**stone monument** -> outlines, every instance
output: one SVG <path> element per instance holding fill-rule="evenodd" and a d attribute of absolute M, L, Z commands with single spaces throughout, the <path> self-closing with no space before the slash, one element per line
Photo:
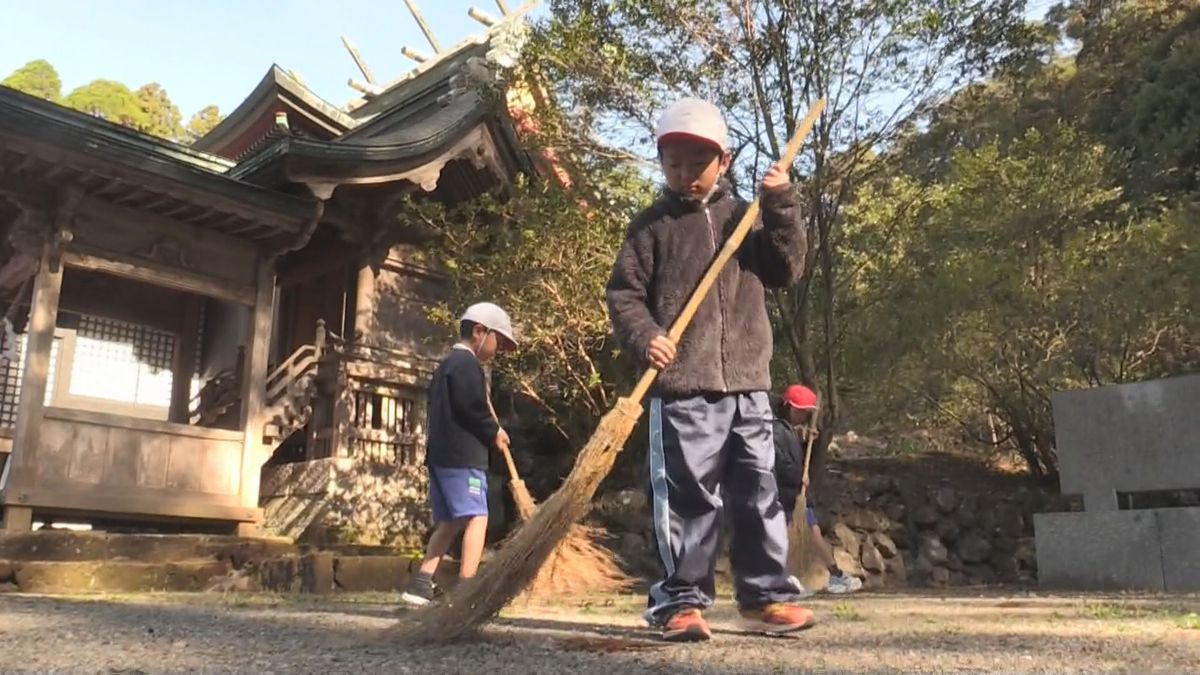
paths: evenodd
<path fill-rule="evenodd" d="M 1040 585 L 1047 587 L 1105 590 L 1200 591 L 1200 373 L 1158 380 L 1057 393 L 1052 397 L 1062 493 L 1083 495 L 1084 512 L 1037 514 L 1034 519 Z"/>

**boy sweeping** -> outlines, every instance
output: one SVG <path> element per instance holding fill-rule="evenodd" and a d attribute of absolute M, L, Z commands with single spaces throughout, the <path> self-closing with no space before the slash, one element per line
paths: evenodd
<path fill-rule="evenodd" d="M 810 435 L 817 432 L 813 417 L 817 410 L 817 395 L 804 385 L 794 384 L 786 388 L 781 396 L 778 413 L 774 420 L 774 436 L 776 453 L 775 472 L 782 505 L 789 527 L 802 489 L 810 484 L 806 465 L 806 448 Z M 816 515 L 811 506 L 813 499 L 812 492 L 806 490 L 805 519 L 819 556 L 830 573 L 824 591 L 833 594 L 854 593 L 862 588 L 862 580 L 843 572 L 837 564 L 828 543 L 824 540 Z M 815 457 L 808 457 L 809 468 L 815 461 Z"/>
<path fill-rule="evenodd" d="M 808 628 L 814 621 L 812 613 L 796 604 L 800 590 L 787 575 L 787 531 L 773 471 L 774 452 L 769 398 L 772 333 L 766 310 L 764 287 L 783 287 L 795 281 L 802 271 L 807 245 L 786 167 L 771 167 L 762 183 L 762 220 L 747 237 L 733 262 L 724 269 L 678 346 L 668 339 L 667 331 L 748 205 L 734 196 L 724 176 L 730 165 L 726 126 L 717 107 L 701 100 L 685 99 L 668 108 L 658 123 L 656 137 L 667 188 L 663 196 L 631 222 L 606 291 L 611 319 L 622 347 L 643 363 L 661 370 L 650 406 L 650 466 L 655 536 L 666 577 L 652 587 L 645 617 L 670 641 L 708 640 L 712 634 L 701 613 L 714 603 L 714 569 L 723 507 L 730 508 L 733 522 L 731 559 L 742 626 L 754 632 L 785 633 Z"/>
<path fill-rule="evenodd" d="M 504 310 L 492 303 L 479 303 L 469 307 L 460 320 L 460 340 L 439 364 L 432 377 L 428 399 L 426 460 L 429 477 L 431 506 L 436 526 L 418 572 L 410 580 L 401 600 L 411 605 L 424 606 L 434 599 L 433 574 L 459 534 L 463 534 L 459 579 L 471 578 L 477 573 L 484 546 L 488 520 L 487 481 L 489 449 L 508 449 L 508 434 L 501 429 L 491 411 L 483 366 L 499 353 L 515 347 L 516 341 L 510 319 Z"/>

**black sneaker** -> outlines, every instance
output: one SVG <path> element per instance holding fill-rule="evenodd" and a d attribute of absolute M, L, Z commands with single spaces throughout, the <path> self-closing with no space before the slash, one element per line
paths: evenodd
<path fill-rule="evenodd" d="M 418 575 L 412 575 L 404 592 L 401 596 L 401 600 L 409 606 L 419 607 L 423 607 L 429 604 L 437 598 L 439 594 L 438 590 L 432 580 L 427 578 L 423 579 Z"/>

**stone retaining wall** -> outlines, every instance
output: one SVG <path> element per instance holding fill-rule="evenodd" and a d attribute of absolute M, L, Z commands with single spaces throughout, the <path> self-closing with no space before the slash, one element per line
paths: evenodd
<path fill-rule="evenodd" d="M 862 577 L 866 588 L 892 588 L 1034 582 L 1037 575 L 1037 559 L 1033 537 L 1033 513 L 1068 509 L 1064 500 L 1027 488 L 1001 492 L 968 492 L 947 486 L 905 485 L 890 476 L 870 475 L 841 480 L 824 489 L 826 495 L 837 495 L 831 503 L 818 506 L 818 517 L 824 536 L 833 549 L 835 560 L 844 571 Z M 633 573 L 654 579 L 661 573 L 652 533 L 647 496 L 639 490 L 624 490 L 601 498 L 592 516 L 610 531 L 613 546 Z M 804 570 L 795 570 L 808 586 L 823 586 L 826 576 L 815 555 L 807 552 Z M 718 572 L 728 572 L 727 559 L 718 563 Z"/>
<path fill-rule="evenodd" d="M 1036 555 L 1033 543 L 1032 514 L 1041 506 L 1035 492 L 1012 495 L 962 494 L 950 486 L 923 491 L 902 491 L 895 480 L 875 475 L 832 506 L 821 522 L 840 568 L 863 579 L 867 588 L 960 585 L 1030 582 L 1036 579 Z"/>

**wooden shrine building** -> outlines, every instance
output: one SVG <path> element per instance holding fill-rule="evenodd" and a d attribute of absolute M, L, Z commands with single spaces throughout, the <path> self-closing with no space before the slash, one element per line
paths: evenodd
<path fill-rule="evenodd" d="M 505 98 L 489 91 L 497 35 L 508 41 L 517 22 L 507 21 L 420 64 L 414 71 L 343 109 L 321 100 L 290 74 L 273 66 L 243 104 L 189 149 L 0 87 L 0 292 L 9 321 L 0 358 L 0 498 L 5 530 L 27 530 L 35 520 L 74 519 L 96 524 L 153 522 L 166 527 L 251 532 L 261 529 L 296 538 L 391 543 L 416 542 L 426 525 L 422 478 L 424 393 L 432 365 L 451 335 L 426 315 L 446 295 L 446 280 L 422 249 L 424 231 L 404 215 L 407 199 L 434 200 L 448 206 L 480 195 L 534 166 L 522 149 Z"/>

